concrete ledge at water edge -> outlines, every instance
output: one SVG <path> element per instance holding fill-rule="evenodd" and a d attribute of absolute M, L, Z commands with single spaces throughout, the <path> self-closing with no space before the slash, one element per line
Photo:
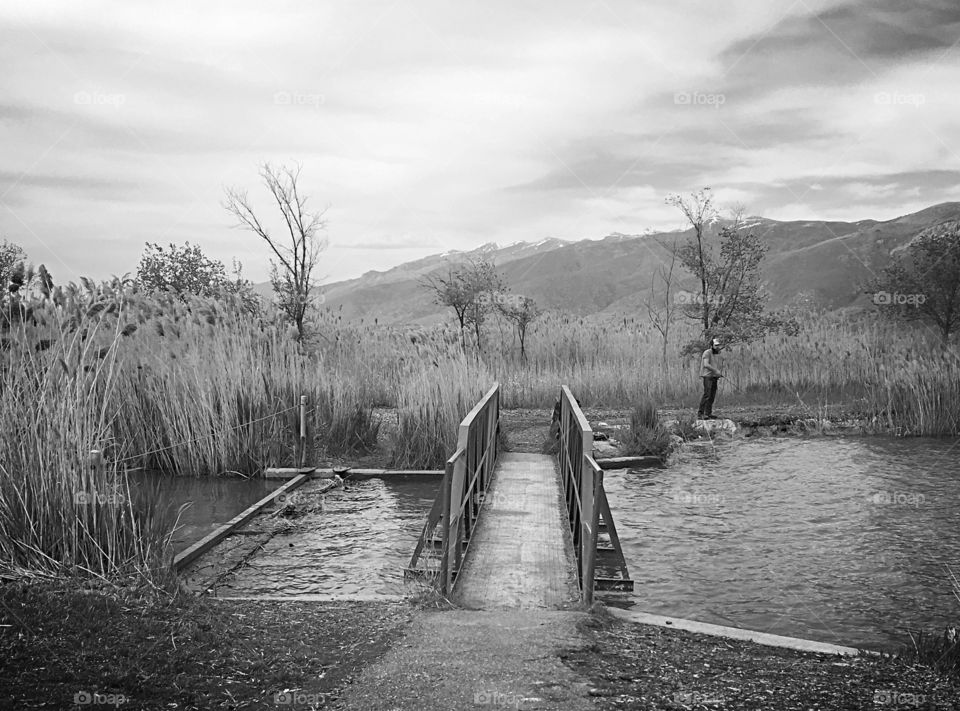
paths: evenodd
<path fill-rule="evenodd" d="M 410 476 L 440 476 L 444 475 L 444 470 L 399 470 L 354 468 L 350 467 L 320 468 L 305 467 L 301 468 L 277 467 L 269 467 L 264 470 L 264 479 L 288 479 L 301 474 L 305 474 L 317 479 L 332 479 L 339 476 L 345 479 L 382 478 Z"/>

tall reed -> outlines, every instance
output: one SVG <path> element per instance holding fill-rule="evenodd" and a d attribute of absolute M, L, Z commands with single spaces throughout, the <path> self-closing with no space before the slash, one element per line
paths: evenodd
<path fill-rule="evenodd" d="M 492 384 L 492 376 L 486 368 L 462 357 L 454 357 L 436 362 L 425 368 L 412 369 L 399 382 L 397 394 L 397 408 L 398 426 L 393 445 L 393 466 L 403 469 L 442 469 L 446 460 L 456 449 L 459 424 Z"/>
<path fill-rule="evenodd" d="M 339 373 L 326 366 L 323 354 L 306 354 L 269 315 L 253 317 L 228 298 L 180 301 L 168 295 L 143 295 L 121 284 L 85 285 L 81 288 L 72 285 L 30 305 L 25 317 L 0 329 L 0 500 L 0 567 L 9 571 L 70 572 L 114 576 L 131 569 L 158 576 L 165 570 L 166 543 L 175 513 L 165 510 L 162 499 L 126 481 L 125 469 L 140 466 L 191 475 L 237 472 L 251 475 L 268 465 L 296 464 L 300 395 L 309 396 L 311 427 L 326 450 L 364 449 L 377 437 L 366 387 L 353 373 Z M 86 461 L 92 449 L 104 452 L 107 467 L 91 472 Z"/>
<path fill-rule="evenodd" d="M 723 353 L 720 401 L 725 406 L 762 404 L 804 406 L 815 412 L 827 404 L 839 404 L 861 415 L 880 418 L 912 434 L 957 434 L 960 403 L 956 347 L 943 352 L 935 335 L 916 325 L 887 322 L 868 312 L 833 314 L 814 312 L 799 315 L 801 329 L 797 335 L 773 334 Z M 627 407 L 645 396 L 672 407 L 696 407 L 700 388 L 696 359 L 680 357 L 680 345 L 696 336 L 695 324 L 676 322 L 664 361 L 659 334 L 645 320 L 634 318 L 583 318 L 549 312 L 531 326 L 527 339 L 527 357 L 522 361 L 511 331 L 494 326 L 488 329 L 482 359 L 492 378 L 503 383 L 503 406 L 549 408 L 561 383 L 569 384 L 585 407 Z M 327 311 L 327 339 L 335 340 L 340 357 L 363 364 L 359 375 L 381 403 L 393 405 L 390 386 L 406 363 L 428 363 L 459 355 L 458 334 L 448 325 L 409 328 L 348 323 Z"/>
<path fill-rule="evenodd" d="M 167 537 L 174 521 L 160 501 L 132 491 L 118 465 L 90 468 L 90 453 L 110 442 L 119 375 L 115 347 L 109 347 L 103 358 L 93 361 L 90 342 L 66 336 L 41 355 L 26 340 L 9 340 L 0 372 L 0 427 L 4 436 L 0 440 L 0 573 L 14 578 L 24 573 L 53 575 L 76 573 L 110 578 L 138 573 L 153 579 L 164 578 L 167 567 Z"/>

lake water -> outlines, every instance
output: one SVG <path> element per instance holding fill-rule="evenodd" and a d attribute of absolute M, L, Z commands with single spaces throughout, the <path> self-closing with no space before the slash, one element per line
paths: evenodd
<path fill-rule="evenodd" d="M 910 641 L 906 631 L 922 628 L 941 632 L 946 625 L 960 623 L 960 602 L 952 595 L 948 567 L 960 577 L 960 439 L 823 438 L 762 438 L 691 444 L 669 468 L 613 471 L 605 473 L 605 486 L 635 588 L 633 595 L 608 595 L 610 602 L 648 612 L 868 648 L 886 648 Z"/>
<path fill-rule="evenodd" d="M 655 613 L 869 648 L 887 648 L 909 641 L 907 630 L 937 630 L 960 622 L 960 603 L 951 592 L 948 567 L 960 576 L 960 440 L 820 437 L 743 439 L 689 444 L 670 468 L 605 472 L 606 488 L 635 587 L 633 595 L 602 594 L 610 603 Z M 348 481 L 348 491 L 334 490 L 324 496 L 324 510 L 298 520 L 298 531 L 276 535 L 219 589 L 220 595 L 279 595 L 312 594 L 388 599 L 404 593 L 402 569 L 407 564 L 440 482 L 435 476 Z M 172 502 L 194 501 L 184 513 L 175 543 L 178 550 L 198 540 L 282 483 L 262 480 L 167 478 L 163 485 Z"/>

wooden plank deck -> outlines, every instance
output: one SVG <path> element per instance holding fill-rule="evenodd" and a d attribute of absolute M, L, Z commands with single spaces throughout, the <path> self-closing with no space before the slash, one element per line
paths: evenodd
<path fill-rule="evenodd" d="M 566 520 L 559 477 L 554 459 L 548 455 L 506 452 L 501 455 L 491 484 L 486 495 L 480 517 L 455 589 L 455 597 L 462 606 L 475 609 L 560 609 L 577 606 L 579 598 L 572 542 Z"/>

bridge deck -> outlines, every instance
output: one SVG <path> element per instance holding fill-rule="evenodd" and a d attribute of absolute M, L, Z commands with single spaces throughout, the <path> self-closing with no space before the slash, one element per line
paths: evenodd
<path fill-rule="evenodd" d="M 459 603 L 469 608 L 481 609 L 538 608 L 559 609 L 577 604 L 579 596 L 572 542 L 566 521 L 560 482 L 554 459 L 546 454 L 501 453 L 493 480 L 486 495 L 481 514 L 457 582 L 456 596 Z"/>

